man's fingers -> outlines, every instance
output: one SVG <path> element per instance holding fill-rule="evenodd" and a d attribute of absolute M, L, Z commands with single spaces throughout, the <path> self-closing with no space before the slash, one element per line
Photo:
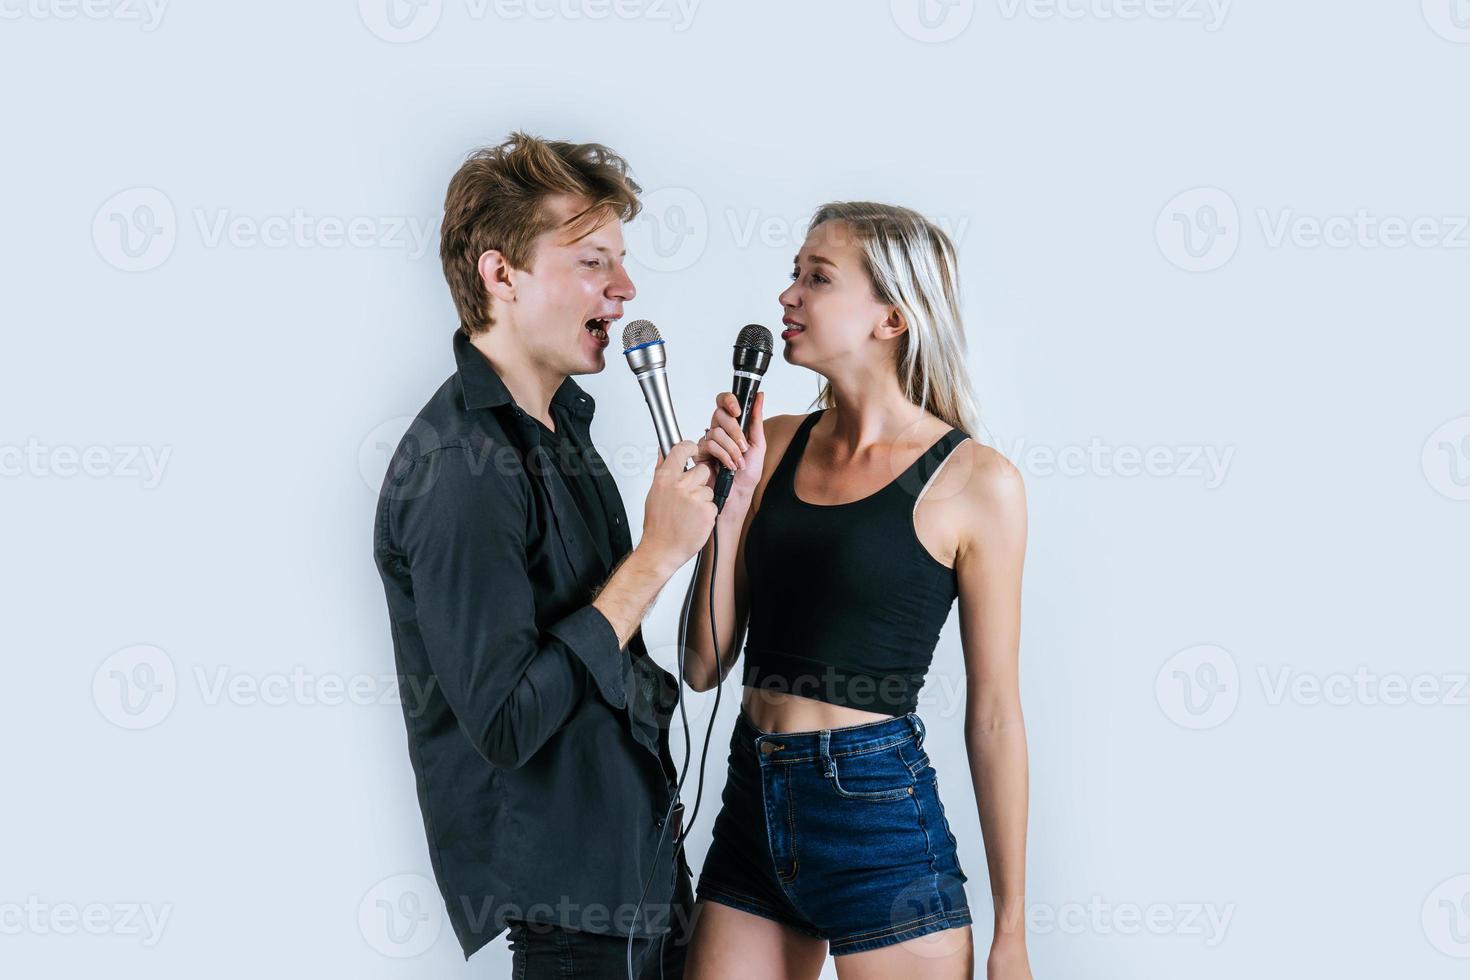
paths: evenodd
<path fill-rule="evenodd" d="M 670 449 L 662 463 L 661 466 L 670 468 L 676 472 L 682 471 L 686 462 L 694 456 L 698 449 L 698 445 L 694 441 L 686 439 L 674 444 Z"/>
<path fill-rule="evenodd" d="M 714 469 L 708 462 L 700 462 L 681 474 L 680 479 L 680 485 L 691 486 L 707 482 Z"/>

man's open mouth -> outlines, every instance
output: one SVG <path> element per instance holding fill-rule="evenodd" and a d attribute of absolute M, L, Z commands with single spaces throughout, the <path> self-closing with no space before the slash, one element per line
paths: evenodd
<path fill-rule="evenodd" d="M 599 341 L 604 343 L 608 341 L 608 335 L 607 331 L 614 318 L 613 317 L 590 319 L 584 323 L 584 328 L 593 334 Z"/>

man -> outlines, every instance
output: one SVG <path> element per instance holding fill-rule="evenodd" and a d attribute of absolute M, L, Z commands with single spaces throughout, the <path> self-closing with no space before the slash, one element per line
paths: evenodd
<path fill-rule="evenodd" d="M 638 191 L 622 159 L 597 143 L 577 145 L 514 133 L 504 144 L 473 153 L 448 185 L 441 244 L 443 266 L 461 322 L 453 342 L 458 369 L 429 400 L 395 451 L 377 506 L 373 550 L 387 596 L 401 689 L 420 693 L 404 705 L 410 753 L 434 871 L 466 958 L 508 928 L 517 976 L 623 976 L 627 938 L 633 932 L 635 976 L 680 977 L 692 901 L 689 866 L 673 844 L 681 828 L 663 825 L 677 777 L 666 736 L 679 687 L 649 657 L 638 625 L 664 584 L 707 540 L 715 519 L 710 465 L 685 466 L 696 446 L 681 441 L 657 467 L 647 498 L 642 539 L 633 550 L 620 495 L 588 434 L 595 403 L 569 376 L 602 371 L 610 327 L 636 293 L 624 267 L 621 224 L 638 213 Z M 641 914 L 632 915 L 651 876 Z"/>

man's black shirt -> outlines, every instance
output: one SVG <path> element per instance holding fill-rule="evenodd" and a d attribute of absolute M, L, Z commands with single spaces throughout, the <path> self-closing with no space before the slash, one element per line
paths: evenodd
<path fill-rule="evenodd" d="M 458 368 L 422 409 L 394 452 L 375 513 L 374 556 L 386 594 L 412 765 L 432 866 L 465 957 L 501 933 L 510 919 L 626 936 L 645 878 L 653 877 L 635 932 L 666 933 L 676 876 L 691 874 L 681 851 L 676 862 L 671 832 L 658 844 L 677 775 L 667 743 L 678 688 L 675 679 L 649 658 L 640 629 L 621 650 L 612 626 L 589 599 L 631 547 L 630 530 L 616 485 L 590 442 L 594 400 L 567 377 L 550 406 L 560 436 L 595 464 L 579 479 L 589 521 L 543 438 L 544 427 L 517 405 L 488 360 L 458 331 L 453 344 Z"/>
<path fill-rule="evenodd" d="M 599 467 L 606 473 L 601 457 L 593 448 L 579 446 L 572 434 L 568 414 L 557 405 L 551 413 L 557 428 L 553 430 L 536 420 L 542 443 L 552 454 L 555 466 L 575 499 L 578 510 L 588 528 L 590 536 L 604 562 L 611 553 L 611 533 L 605 515 L 605 505 L 593 474 Z M 603 568 L 604 575 L 611 572 L 611 568 Z"/>

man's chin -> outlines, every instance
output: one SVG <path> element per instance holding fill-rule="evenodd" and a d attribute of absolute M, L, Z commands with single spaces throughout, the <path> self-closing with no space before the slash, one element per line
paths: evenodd
<path fill-rule="evenodd" d="M 599 373 L 607 367 L 607 360 L 605 351 L 600 350 L 589 353 L 584 353 L 583 358 L 574 369 L 566 372 L 573 376 Z"/>

